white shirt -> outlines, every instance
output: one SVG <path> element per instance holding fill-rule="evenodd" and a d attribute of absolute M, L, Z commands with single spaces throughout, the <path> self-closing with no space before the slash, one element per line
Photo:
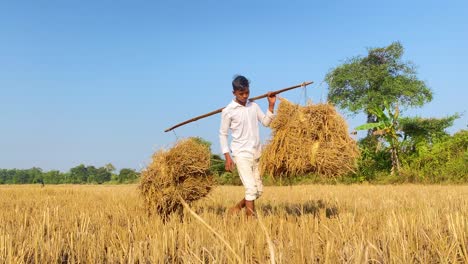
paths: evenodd
<path fill-rule="evenodd" d="M 230 128 L 232 139 L 231 146 L 232 156 L 254 158 L 259 158 L 261 153 L 261 146 L 259 128 L 259 120 L 264 126 L 268 126 L 271 122 L 274 115 L 269 110 L 265 115 L 256 103 L 248 101 L 245 106 L 241 105 L 234 100 L 222 110 L 221 123 L 219 134 L 221 150 L 223 154 L 231 152 L 228 145 L 228 133 Z"/>

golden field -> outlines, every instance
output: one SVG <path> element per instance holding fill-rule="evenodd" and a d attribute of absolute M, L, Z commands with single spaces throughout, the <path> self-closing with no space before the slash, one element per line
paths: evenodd
<path fill-rule="evenodd" d="M 217 187 L 209 196 L 191 205 L 201 220 L 186 210 L 183 216 L 175 215 L 165 224 L 156 216 L 150 216 L 146 213 L 136 185 L 105 186 L 87 185 L 62 185 L 41 187 L 37 185 L 0 186 L 0 263 L 239 263 L 468 263 L 468 186 L 432 186 L 414 185 L 384 186 L 362 185 L 321 185 L 274 187 L 266 187 L 264 195 L 257 203 L 258 218 L 251 220 L 240 217 L 227 217 L 224 211 L 243 197 L 243 187 L 225 186 Z"/>

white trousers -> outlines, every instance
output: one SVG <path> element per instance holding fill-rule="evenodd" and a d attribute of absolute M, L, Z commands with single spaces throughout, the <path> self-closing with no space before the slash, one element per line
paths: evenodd
<path fill-rule="evenodd" d="M 234 157 L 234 161 L 235 161 L 240 178 L 245 188 L 245 200 L 250 201 L 255 200 L 261 196 L 263 192 L 263 185 L 262 180 L 260 176 L 258 165 L 259 165 L 259 159 L 248 158 L 242 157 Z"/>

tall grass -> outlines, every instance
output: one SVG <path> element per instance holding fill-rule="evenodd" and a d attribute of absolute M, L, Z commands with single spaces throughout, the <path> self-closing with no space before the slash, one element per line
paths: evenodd
<path fill-rule="evenodd" d="M 245 263 L 270 263 L 272 255 L 277 263 L 468 263 L 468 186 L 432 186 L 412 185 L 390 186 L 327 186 L 323 185 L 280 187 L 267 187 L 265 194 L 257 203 L 257 209 L 260 216 L 258 220 L 249 220 L 242 217 L 226 217 L 224 211 L 242 197 L 243 187 L 218 187 L 206 198 L 190 206 L 217 234 L 216 235 L 190 213 L 181 216 L 175 215 L 165 224 L 156 216 L 147 216 L 135 185 L 115 186 L 67 186 L 0 186 L 0 263 L 237 263 L 239 258 Z"/>

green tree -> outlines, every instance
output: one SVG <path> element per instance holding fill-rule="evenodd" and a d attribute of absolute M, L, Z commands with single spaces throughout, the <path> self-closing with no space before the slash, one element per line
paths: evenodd
<path fill-rule="evenodd" d="M 88 172 L 87 167 L 83 164 L 81 164 L 77 166 L 70 169 L 69 178 L 69 183 L 86 183 L 88 180 Z"/>
<path fill-rule="evenodd" d="M 111 172 L 108 171 L 108 168 L 104 167 L 100 167 L 94 171 L 94 179 L 96 183 L 101 184 L 103 183 L 111 180 L 111 176 L 112 176 Z"/>
<path fill-rule="evenodd" d="M 6 182 L 4 183 L 10 184 L 14 184 L 15 182 L 16 169 L 11 169 L 13 170 L 7 170 L 6 174 L 7 174 L 6 178 Z"/>
<path fill-rule="evenodd" d="M 52 170 L 45 173 L 44 172 L 43 179 L 45 184 L 55 184 L 64 183 L 63 174 L 59 172 L 61 171 L 56 170 Z"/>
<path fill-rule="evenodd" d="M 97 183 L 97 170 L 95 166 L 88 166 L 86 167 L 87 179 L 82 183 Z"/>
<path fill-rule="evenodd" d="M 34 183 L 34 178 L 36 177 L 40 177 L 41 170 L 37 168 L 34 168 L 26 170 L 13 169 L 13 183 L 16 184 L 29 184 Z"/>
<path fill-rule="evenodd" d="M 399 137 L 402 136 L 398 133 L 399 131 L 399 111 L 398 106 L 392 107 L 386 102 L 384 102 L 384 106 L 387 111 L 387 114 L 378 107 L 376 106 L 368 110 L 371 114 L 375 115 L 379 122 L 368 123 L 354 128 L 357 130 L 365 130 L 376 129 L 373 134 L 384 139 L 389 146 L 392 164 L 391 170 L 391 174 L 399 173 L 400 169 L 400 161 L 399 154 L 400 150 Z"/>
<path fill-rule="evenodd" d="M 108 172 L 113 173 L 116 169 L 113 164 L 109 163 L 104 166 L 104 167 Z"/>
<path fill-rule="evenodd" d="M 4 184 L 6 183 L 8 174 L 6 169 L 0 169 L 0 184 Z"/>
<path fill-rule="evenodd" d="M 124 168 L 120 170 L 118 177 L 118 182 L 121 183 L 132 182 L 135 180 L 139 177 L 139 173 L 132 169 Z"/>
<path fill-rule="evenodd" d="M 400 123 L 401 129 L 404 134 L 403 140 L 406 150 L 407 154 L 417 154 L 419 148 L 430 147 L 435 143 L 450 135 L 446 132 L 446 129 L 452 126 L 455 120 L 459 118 L 460 114 L 456 113 L 456 114 L 443 118 L 433 118 L 411 117 L 400 118 Z"/>
<path fill-rule="evenodd" d="M 31 183 L 44 183 L 43 176 L 44 173 L 43 172 L 41 168 L 34 167 L 28 170 L 27 171 L 27 172 L 30 176 Z"/>
<path fill-rule="evenodd" d="M 401 108 L 422 106 L 423 104 L 432 100 L 432 93 L 425 83 L 417 78 L 415 66 L 410 62 L 401 60 L 404 52 L 403 46 L 399 42 L 395 42 L 386 47 L 369 49 L 366 57 L 357 56 L 349 59 L 343 64 L 333 69 L 326 75 L 325 80 L 329 87 L 328 100 L 332 103 L 341 108 L 349 111 L 354 114 L 362 112 L 367 115 L 367 123 L 371 123 L 378 122 L 376 115 L 369 110 L 378 107 L 383 110 L 385 101 L 392 105 L 399 105 Z"/>

